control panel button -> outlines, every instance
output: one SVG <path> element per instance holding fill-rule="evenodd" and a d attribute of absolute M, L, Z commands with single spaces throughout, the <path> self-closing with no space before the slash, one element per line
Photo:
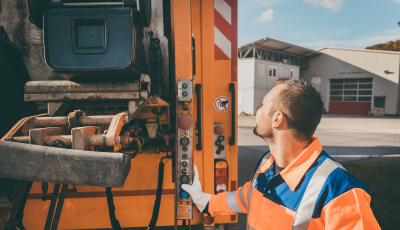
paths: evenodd
<path fill-rule="evenodd" d="M 181 163 L 183 167 L 187 167 L 188 166 L 188 162 L 186 161 L 182 161 L 182 163 Z"/>
<path fill-rule="evenodd" d="M 183 83 L 182 86 L 182 87 L 186 89 L 188 86 L 188 84 L 187 83 Z"/>
<path fill-rule="evenodd" d="M 219 135 L 223 134 L 223 130 L 224 130 L 222 126 L 216 126 L 214 129 L 215 134 Z"/>
<path fill-rule="evenodd" d="M 182 96 L 186 97 L 188 94 L 186 91 L 183 91 Z"/>
<path fill-rule="evenodd" d="M 187 154 L 182 154 L 182 158 L 185 159 L 187 159 L 188 155 L 187 157 Z M 182 149 L 183 149 L 185 146 L 187 151 L 187 147 L 185 145 Z M 184 149 L 184 151 L 185 151 L 185 150 Z"/>
<path fill-rule="evenodd" d="M 189 196 L 189 195 L 186 191 L 182 191 L 180 195 L 181 195 L 182 198 L 188 198 Z"/>
<path fill-rule="evenodd" d="M 216 146 L 221 145 L 221 141 L 217 140 L 215 143 L 215 145 L 218 145 Z"/>
<path fill-rule="evenodd" d="M 178 123 L 179 127 L 185 130 L 188 130 L 192 125 L 193 121 L 191 117 L 187 115 L 184 115 L 180 117 Z"/>
<path fill-rule="evenodd" d="M 182 169 L 182 174 L 187 174 L 188 173 L 188 169 L 186 168 L 184 169 Z"/>
<path fill-rule="evenodd" d="M 186 152 L 188 149 L 188 147 L 187 146 L 183 146 L 182 149 L 182 151 Z M 187 158 L 187 155 L 185 154 L 183 155 L 186 155 Z M 182 159 L 183 157 L 183 156 L 182 154 Z M 184 159 L 186 159 L 185 157 Z"/>
<path fill-rule="evenodd" d="M 216 150 L 216 154 L 220 155 L 219 154 L 222 152 L 220 150 Z"/>
<path fill-rule="evenodd" d="M 186 175 L 182 175 L 180 178 L 180 182 L 183 184 L 187 184 L 189 181 L 189 177 Z"/>
<path fill-rule="evenodd" d="M 218 147 L 220 151 L 221 149 L 221 151 L 225 149 L 226 148 L 222 145 L 219 145 Z"/>
<path fill-rule="evenodd" d="M 189 139 L 187 138 L 182 138 L 180 142 L 181 142 L 181 145 L 188 145 L 189 143 Z"/>
<path fill-rule="evenodd" d="M 221 141 L 224 141 L 225 140 L 224 136 L 220 136 L 217 138 Z"/>
<path fill-rule="evenodd" d="M 189 131 L 185 130 L 182 131 L 182 136 L 184 137 L 188 137 L 189 135 Z"/>

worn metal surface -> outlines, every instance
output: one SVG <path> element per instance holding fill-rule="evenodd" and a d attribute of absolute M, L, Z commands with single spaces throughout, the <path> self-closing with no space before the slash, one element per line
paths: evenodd
<path fill-rule="evenodd" d="M 106 145 L 109 147 L 114 147 L 114 151 L 118 151 L 121 147 L 120 140 L 117 140 L 117 137 L 119 137 L 121 130 L 123 125 L 128 124 L 130 120 L 128 114 L 128 112 L 124 112 L 118 114 L 114 116 L 107 133 L 106 136 Z"/>
<path fill-rule="evenodd" d="M 86 144 L 89 146 L 106 146 L 106 135 L 104 134 L 101 134 L 97 135 L 88 135 L 86 138 Z"/>
<path fill-rule="evenodd" d="M 29 12 L 26 0 L 5 0 L 1 1 L 0 21 L 0 25 L 4 26 L 12 42 L 20 49 L 22 54 L 31 79 L 34 81 L 43 80 L 51 80 L 62 79 L 62 77 L 55 73 L 46 65 L 44 57 L 43 38 L 42 31 L 29 21 Z"/>
<path fill-rule="evenodd" d="M 24 100 L 28 102 L 50 102 L 71 101 L 88 101 L 111 100 L 132 100 L 139 99 L 139 92 L 126 92 L 122 93 L 112 92 L 110 93 L 64 93 L 42 94 L 25 94 Z"/>
<path fill-rule="evenodd" d="M 79 124 L 80 124 L 83 126 L 103 125 L 109 125 L 111 122 L 114 116 L 115 115 L 101 115 L 97 116 L 80 116 L 78 120 L 79 120 Z"/>
<path fill-rule="evenodd" d="M 0 177 L 13 179 L 53 183 L 109 187 L 123 187 L 126 178 L 130 169 L 130 159 L 121 153 L 102 152 L 75 150 L 25 144 L 13 142 L 0 141 Z"/>
<path fill-rule="evenodd" d="M 67 117 L 38 117 L 33 119 L 33 126 L 37 128 L 46 127 L 52 127 L 69 126 Z"/>
<path fill-rule="evenodd" d="M 59 135 L 69 135 L 71 131 L 69 127 L 50 127 L 48 128 L 42 128 L 32 129 L 29 131 L 29 135 L 30 139 L 29 144 L 40 145 L 44 145 L 46 138 L 50 136 Z"/>
<path fill-rule="evenodd" d="M 150 138 L 156 138 L 158 129 L 158 123 L 146 123 L 146 127 Z"/>
<path fill-rule="evenodd" d="M 26 83 L 24 88 L 25 94 L 46 94 L 69 93 L 91 93 L 118 92 L 139 92 L 139 81 L 105 81 L 95 82 L 91 81 L 78 83 L 70 81 L 64 80 L 65 81 L 30 81 Z"/>
<path fill-rule="evenodd" d="M 72 144 L 72 139 L 71 135 L 56 135 L 54 136 L 49 136 L 45 137 L 44 144 L 46 146 L 56 147 L 65 148 L 71 148 Z"/>
<path fill-rule="evenodd" d="M 98 133 L 99 127 L 93 126 L 88 126 L 86 127 L 80 127 L 74 128 L 71 130 L 72 136 L 72 147 L 73 149 L 84 150 L 89 150 L 89 146 L 87 144 L 87 136 L 90 135 L 94 135 Z"/>
<path fill-rule="evenodd" d="M 62 115 L 68 110 L 69 106 L 69 104 L 64 102 L 50 102 L 52 103 L 48 103 L 48 116 L 52 117 L 53 116 L 58 116 Z"/>
<path fill-rule="evenodd" d="M 158 96 L 167 101 L 175 100 L 172 98 L 170 98 L 171 92 L 169 81 L 170 77 L 174 78 L 174 76 L 170 76 L 169 67 L 170 69 L 169 61 L 170 61 L 168 48 L 169 42 L 171 45 L 171 39 L 170 42 L 164 33 L 165 30 L 163 26 L 168 25 L 164 20 L 163 7 L 162 1 L 156 0 L 151 0 L 152 12 L 151 22 L 149 27 L 143 29 L 145 34 L 143 42 L 145 49 L 146 64 L 148 65 L 148 69 L 150 69 L 150 56 L 149 47 L 151 38 L 156 38 L 160 39 L 161 53 L 161 62 L 162 76 L 163 76 L 162 80 L 163 94 Z M 148 32 L 152 31 L 154 35 L 150 36 Z"/>

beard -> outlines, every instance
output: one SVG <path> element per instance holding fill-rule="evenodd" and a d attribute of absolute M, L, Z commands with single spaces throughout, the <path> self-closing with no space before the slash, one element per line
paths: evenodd
<path fill-rule="evenodd" d="M 259 127 L 261 126 L 255 125 L 257 126 L 253 129 L 253 133 L 257 136 L 261 137 L 262 138 L 268 143 L 274 143 L 275 139 L 275 135 L 274 135 L 272 127 L 269 125 L 266 126 L 262 128 Z"/>

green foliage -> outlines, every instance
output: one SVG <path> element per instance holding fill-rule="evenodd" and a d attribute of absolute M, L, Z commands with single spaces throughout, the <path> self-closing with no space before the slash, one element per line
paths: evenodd
<path fill-rule="evenodd" d="M 386 43 L 377 44 L 366 48 L 367 49 L 379 50 L 394 51 L 400 51 L 400 40 L 395 40 L 397 41 L 390 41 Z"/>
<path fill-rule="evenodd" d="M 370 189 L 372 194 L 371 199 L 371 207 L 376 218 L 382 229 L 399 229 L 400 223 L 400 200 L 399 196 L 400 192 L 400 162 L 382 162 L 370 163 L 348 163 L 342 164 L 346 169 L 366 184 Z"/>

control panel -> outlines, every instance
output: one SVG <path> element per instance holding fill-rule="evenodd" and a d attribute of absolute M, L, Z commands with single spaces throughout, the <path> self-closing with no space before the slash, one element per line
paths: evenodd
<path fill-rule="evenodd" d="M 217 159 L 225 159 L 227 158 L 226 147 L 225 141 L 224 128 L 222 124 L 215 123 L 214 126 L 214 158 Z"/>
<path fill-rule="evenodd" d="M 178 94 L 178 101 L 188 101 L 186 102 L 192 101 L 193 95 L 193 84 L 192 80 L 188 79 L 180 79 L 177 84 Z"/>
<path fill-rule="evenodd" d="M 185 109 L 188 102 L 192 101 L 193 87 L 192 80 L 188 79 L 179 79 L 177 85 L 178 89 L 177 102 L 183 104 L 183 110 L 177 112 L 176 143 L 176 185 L 177 219 L 182 220 L 188 220 L 192 219 L 192 200 L 188 193 L 181 188 L 181 184 L 192 184 L 193 174 L 193 116 Z"/>

